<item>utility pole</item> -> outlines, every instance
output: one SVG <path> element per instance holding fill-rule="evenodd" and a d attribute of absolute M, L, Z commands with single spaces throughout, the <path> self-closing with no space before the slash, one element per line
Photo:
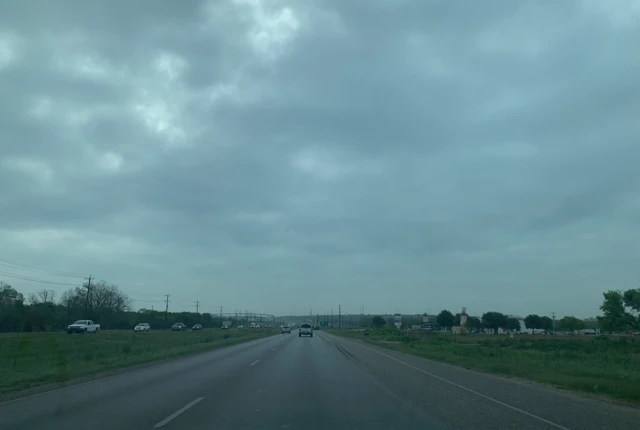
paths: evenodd
<path fill-rule="evenodd" d="M 220 306 L 220 327 L 222 327 L 222 314 L 223 308 L 224 307 Z"/>
<path fill-rule="evenodd" d="M 168 311 L 169 299 L 170 295 L 168 293 L 166 296 L 165 319 L 165 331 L 167 330 L 168 318 Z"/>
<path fill-rule="evenodd" d="M 196 301 L 196 313 L 199 314 L 199 301 Z"/>
<path fill-rule="evenodd" d="M 92 276 L 90 275 L 88 279 L 87 290 L 85 302 L 84 316 L 86 319 L 87 315 L 87 312 L 90 294 L 90 292 Z"/>
<path fill-rule="evenodd" d="M 555 324 L 556 316 L 555 312 L 550 313 L 552 314 L 553 326 L 553 332 L 555 335 L 556 329 Z"/>
<path fill-rule="evenodd" d="M 338 329 L 341 330 L 341 305 L 339 305 L 339 311 L 338 326 L 339 326 Z"/>
<path fill-rule="evenodd" d="M 331 328 L 333 328 L 334 324 L 334 312 L 332 308 L 331 313 Z"/>

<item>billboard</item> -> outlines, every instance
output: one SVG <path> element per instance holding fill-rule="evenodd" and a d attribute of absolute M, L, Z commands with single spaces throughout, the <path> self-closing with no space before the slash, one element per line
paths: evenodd
<path fill-rule="evenodd" d="M 394 326 L 398 328 L 401 328 L 402 322 L 401 314 L 397 313 L 395 314 L 394 315 Z"/>

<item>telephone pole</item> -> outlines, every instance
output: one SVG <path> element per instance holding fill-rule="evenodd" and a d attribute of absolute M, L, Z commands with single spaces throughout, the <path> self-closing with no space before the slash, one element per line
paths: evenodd
<path fill-rule="evenodd" d="M 556 316 L 555 312 L 550 313 L 552 314 L 553 326 L 553 332 L 555 335 L 556 330 L 555 325 Z"/>
<path fill-rule="evenodd" d="M 339 311 L 338 326 L 339 326 L 338 329 L 341 330 L 341 305 L 339 305 Z"/>
<path fill-rule="evenodd" d="M 220 327 L 222 327 L 222 314 L 223 308 L 224 307 L 220 306 Z"/>
<path fill-rule="evenodd" d="M 196 301 L 196 313 L 199 314 L 199 301 Z"/>
<path fill-rule="evenodd" d="M 334 312 L 332 308 L 331 313 L 331 328 L 333 328 L 334 324 Z"/>
<path fill-rule="evenodd" d="M 87 315 L 87 312 L 90 294 L 90 292 L 92 276 L 90 275 L 88 279 L 87 290 L 85 302 L 84 316 L 86 319 Z"/>
<path fill-rule="evenodd" d="M 170 295 L 168 294 L 164 296 L 166 297 L 165 317 L 165 331 L 167 330 L 168 316 L 168 311 L 169 299 Z"/>

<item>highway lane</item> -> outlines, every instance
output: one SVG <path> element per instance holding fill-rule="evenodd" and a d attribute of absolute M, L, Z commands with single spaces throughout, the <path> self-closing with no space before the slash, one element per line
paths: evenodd
<path fill-rule="evenodd" d="M 62 429 L 79 428 L 131 430 L 160 428 L 170 430 L 193 428 L 224 429 L 404 429 L 419 426 L 426 429 L 640 429 L 640 410 L 604 402 L 541 386 L 478 373 L 402 354 L 319 332 L 312 338 L 299 338 L 295 332 L 291 335 L 276 336 L 231 347 L 0 405 L 0 429 Z"/>

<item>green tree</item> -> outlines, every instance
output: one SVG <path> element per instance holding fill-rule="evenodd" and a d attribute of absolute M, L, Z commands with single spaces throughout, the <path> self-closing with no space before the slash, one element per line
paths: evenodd
<path fill-rule="evenodd" d="M 14 331 L 21 330 L 24 322 L 24 296 L 8 284 L 0 281 L 0 331 Z"/>
<path fill-rule="evenodd" d="M 571 316 L 564 316 L 560 321 L 560 327 L 564 330 L 572 332 L 583 329 L 585 326 L 584 321 L 575 317 Z"/>
<path fill-rule="evenodd" d="M 460 326 L 461 324 L 461 315 L 460 313 L 456 313 L 454 316 L 454 318 L 452 326 Z"/>
<path fill-rule="evenodd" d="M 605 330 L 611 333 L 621 331 L 625 329 L 634 318 L 626 312 L 624 304 L 624 297 L 622 292 L 618 290 L 610 290 L 604 293 L 603 292 L 604 299 L 600 308 L 604 315 L 598 318 Z"/>
<path fill-rule="evenodd" d="M 495 332 L 500 328 L 505 328 L 507 324 L 507 316 L 499 312 L 488 312 L 482 315 L 482 319 L 483 325 L 487 328 L 491 329 Z"/>
<path fill-rule="evenodd" d="M 539 315 L 535 314 L 530 314 L 524 318 L 525 325 L 527 329 L 531 329 L 533 333 L 534 331 L 542 328 L 542 323 L 541 318 Z"/>
<path fill-rule="evenodd" d="M 479 318 L 475 317 L 468 317 L 466 325 L 468 329 L 473 330 L 484 328 L 482 322 Z"/>
<path fill-rule="evenodd" d="M 625 291 L 623 295 L 623 301 L 626 307 L 630 308 L 632 310 L 627 313 L 633 317 L 633 322 L 635 327 L 640 327 L 640 288 L 638 289 L 630 289 Z"/>
<path fill-rule="evenodd" d="M 382 328 L 386 324 L 386 320 L 383 317 L 379 316 L 374 316 L 372 319 L 372 324 L 374 328 Z"/>
<path fill-rule="evenodd" d="M 521 326 L 520 325 L 520 321 L 516 318 L 512 317 L 508 317 L 506 323 L 506 329 L 512 331 L 520 331 Z"/>
<path fill-rule="evenodd" d="M 439 326 L 445 328 L 450 328 L 454 325 L 454 321 L 455 317 L 454 316 L 450 311 L 446 310 L 442 310 L 438 315 L 436 320 Z"/>
<path fill-rule="evenodd" d="M 550 317 L 546 316 L 541 316 L 543 317 L 540 317 L 541 328 L 547 332 L 552 331 L 553 329 L 553 321 Z"/>

